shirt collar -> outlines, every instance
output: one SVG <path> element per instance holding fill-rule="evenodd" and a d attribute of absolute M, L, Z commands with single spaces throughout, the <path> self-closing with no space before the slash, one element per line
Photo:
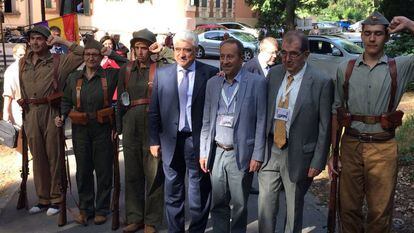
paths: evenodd
<path fill-rule="evenodd" d="M 51 54 L 49 49 L 46 54 L 43 56 L 41 56 L 37 57 L 42 61 L 52 59 L 52 52 Z M 27 56 L 26 62 L 31 61 L 31 59 L 34 54 L 34 52 L 32 51 L 30 51 Z"/>
<path fill-rule="evenodd" d="M 304 66 L 302 68 L 297 74 L 293 75 L 293 80 L 297 80 L 301 79 L 304 75 L 307 67 L 307 62 L 305 62 Z M 287 70 L 286 73 L 285 77 L 289 77 L 287 76 L 291 75 Z"/>
<path fill-rule="evenodd" d="M 360 54 L 362 55 L 359 55 L 356 61 L 357 66 L 360 66 L 361 64 L 365 64 L 363 57 L 364 54 Z M 387 63 L 388 61 L 388 56 L 384 53 L 382 57 L 379 60 L 377 64 L 383 63 Z"/>
<path fill-rule="evenodd" d="M 239 83 L 241 79 L 241 75 L 242 69 L 240 69 L 236 76 L 235 75 L 234 81 L 238 83 Z M 223 76 L 223 83 L 227 82 L 226 81 L 225 76 Z"/>
<path fill-rule="evenodd" d="M 261 53 L 259 53 L 257 58 L 258 58 L 259 63 L 262 69 L 266 68 L 267 67 L 268 67 L 267 61 L 264 61 L 263 54 Z"/>
<path fill-rule="evenodd" d="M 183 71 L 184 70 L 188 70 L 186 71 L 191 72 L 195 71 L 195 61 L 193 61 L 193 63 L 186 69 L 184 69 L 184 68 L 177 64 L 177 72 Z"/>
<path fill-rule="evenodd" d="M 94 75 L 91 79 L 91 80 L 95 78 L 95 77 L 99 77 L 100 78 L 104 77 L 104 74 L 105 70 L 100 66 L 99 66 Z M 82 73 L 83 72 L 82 78 L 83 77 L 85 77 L 86 80 L 86 65 L 83 69 Z"/>

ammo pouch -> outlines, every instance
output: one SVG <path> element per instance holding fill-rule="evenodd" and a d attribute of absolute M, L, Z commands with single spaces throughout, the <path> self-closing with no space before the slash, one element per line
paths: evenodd
<path fill-rule="evenodd" d="M 88 122 L 88 117 L 87 113 L 83 112 L 74 111 L 70 111 L 68 115 L 71 120 L 73 124 L 82 125 L 86 125 Z"/>
<path fill-rule="evenodd" d="M 114 109 L 113 107 L 110 107 L 106 108 L 99 110 L 96 112 L 96 116 L 97 122 L 103 124 L 109 122 L 111 123 L 114 122 Z"/>
<path fill-rule="evenodd" d="M 337 118 L 338 124 L 340 127 L 344 127 L 349 128 L 351 125 L 352 118 L 351 120 L 351 114 L 347 109 L 343 107 L 339 107 L 338 109 L 337 107 Z"/>
<path fill-rule="evenodd" d="M 388 113 L 384 113 L 381 115 L 381 119 L 380 121 L 381 127 L 385 130 L 393 130 L 399 126 L 402 125 L 402 120 L 404 113 L 403 111 L 399 110 L 397 111 L 390 112 Z"/>

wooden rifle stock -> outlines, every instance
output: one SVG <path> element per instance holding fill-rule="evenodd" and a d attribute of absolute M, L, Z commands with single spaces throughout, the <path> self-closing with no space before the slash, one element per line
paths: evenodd
<path fill-rule="evenodd" d="M 338 175 L 333 172 L 332 173 L 332 178 L 330 186 L 329 208 L 328 213 L 328 221 L 327 232 L 330 233 L 334 233 L 336 229 L 337 209 L 337 205 L 338 199 L 337 201 L 338 193 Z M 336 134 L 335 146 L 333 149 L 334 153 L 333 154 L 333 170 L 338 171 L 339 148 L 343 127 L 338 127 Z"/>
<path fill-rule="evenodd" d="M 112 225 L 111 229 L 113 230 L 117 230 L 118 229 L 120 225 L 119 216 L 119 207 L 120 187 L 120 180 L 119 159 L 118 160 L 119 153 L 118 149 L 119 145 L 119 140 L 117 136 L 113 141 L 114 158 L 113 165 L 114 186 L 114 189 L 112 197 Z"/>
<path fill-rule="evenodd" d="M 24 208 L 28 209 L 28 202 L 26 186 L 27 184 L 27 180 L 29 172 L 28 146 L 27 139 L 25 132 L 23 124 L 21 128 L 22 140 L 22 163 L 21 174 L 22 182 L 21 180 L 19 195 L 16 209 L 20 209 Z"/>
<path fill-rule="evenodd" d="M 58 145 L 58 161 L 60 168 L 60 189 L 61 195 L 60 212 L 58 218 L 58 225 L 59 227 L 63 226 L 67 224 L 66 197 L 67 190 L 68 184 L 68 179 L 67 175 L 65 159 L 66 159 L 65 152 L 65 143 L 64 126 L 62 126 L 58 128 L 58 136 L 59 140 Z"/>

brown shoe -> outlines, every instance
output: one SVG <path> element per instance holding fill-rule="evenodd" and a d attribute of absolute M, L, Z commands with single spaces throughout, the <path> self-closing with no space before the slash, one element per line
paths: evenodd
<path fill-rule="evenodd" d="M 131 223 L 133 224 L 130 224 L 123 228 L 123 233 L 134 233 L 139 230 L 144 229 L 144 224 L 140 223 L 139 224 L 135 223 Z"/>
<path fill-rule="evenodd" d="M 107 219 L 105 216 L 97 215 L 96 215 L 94 219 L 94 224 L 96 225 L 100 225 L 105 223 Z"/>
<path fill-rule="evenodd" d="M 77 217 L 76 215 L 75 222 L 76 222 L 81 225 L 86 226 L 87 226 L 87 222 L 88 218 L 85 212 L 81 211 L 78 215 Z"/>
<path fill-rule="evenodd" d="M 151 225 L 145 225 L 144 233 L 157 233 L 155 226 Z"/>

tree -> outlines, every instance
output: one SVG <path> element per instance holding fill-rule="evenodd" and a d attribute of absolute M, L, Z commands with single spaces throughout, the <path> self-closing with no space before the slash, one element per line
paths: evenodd
<path fill-rule="evenodd" d="M 380 12 L 383 12 L 385 17 L 389 18 L 390 19 L 395 16 L 400 15 L 413 18 L 414 14 L 414 0 L 382 0 L 381 4 L 380 5 Z"/>

